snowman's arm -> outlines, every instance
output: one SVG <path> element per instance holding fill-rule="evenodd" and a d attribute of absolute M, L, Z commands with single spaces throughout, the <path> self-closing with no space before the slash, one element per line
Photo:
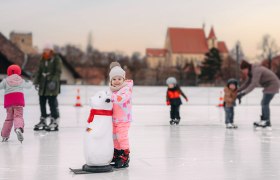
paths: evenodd
<path fill-rule="evenodd" d="M 131 97 L 132 93 L 132 89 L 128 87 L 125 87 L 115 94 L 112 94 L 112 102 L 118 104 L 122 104 L 129 100 Z"/>

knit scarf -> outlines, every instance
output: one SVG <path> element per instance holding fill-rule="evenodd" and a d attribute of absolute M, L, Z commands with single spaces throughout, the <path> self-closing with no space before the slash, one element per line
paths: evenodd
<path fill-rule="evenodd" d="M 109 86 L 111 91 L 114 92 L 118 91 L 127 85 L 127 84 L 125 81 L 124 83 L 118 86 L 113 86 L 110 82 L 110 85 Z"/>
<path fill-rule="evenodd" d="M 88 118 L 88 123 L 91 123 L 93 120 L 95 115 L 111 116 L 112 116 L 113 112 L 112 110 L 103 110 L 91 109 L 90 114 Z"/>

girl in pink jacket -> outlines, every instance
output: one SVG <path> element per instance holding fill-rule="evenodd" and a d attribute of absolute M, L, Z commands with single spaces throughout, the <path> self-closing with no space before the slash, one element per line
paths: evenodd
<path fill-rule="evenodd" d="M 8 67 L 7 71 L 8 77 L 2 80 L 0 84 L 0 89 L 4 89 L 5 90 L 4 94 L 4 108 L 5 106 L 7 112 L 7 116 L 2 129 L 1 133 L 2 139 L 3 137 L 2 142 L 6 142 L 9 138 L 10 134 L 13 124 L 14 124 L 14 128 L 17 135 L 18 140 L 21 142 L 23 141 L 23 130 L 24 126 L 23 113 L 23 108 L 25 105 L 23 90 L 23 88 L 29 88 L 33 85 L 32 84 L 31 82 L 27 82 L 21 78 L 21 68 L 17 65 L 12 65 Z"/>
<path fill-rule="evenodd" d="M 125 71 L 121 68 L 119 63 L 113 62 L 110 66 L 110 71 L 109 75 L 110 79 L 110 88 L 112 92 L 113 112 L 113 127 L 114 149 L 114 155 L 112 163 L 116 168 L 124 168 L 129 166 L 129 154 L 130 152 L 129 147 L 129 143 L 128 132 L 132 118 L 131 115 L 131 104 L 132 94 L 133 80 L 125 80 Z"/>

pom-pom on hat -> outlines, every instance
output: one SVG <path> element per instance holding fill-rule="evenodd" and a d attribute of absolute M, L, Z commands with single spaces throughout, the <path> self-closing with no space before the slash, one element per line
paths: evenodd
<path fill-rule="evenodd" d="M 21 69 L 18 65 L 14 64 L 15 65 L 10 65 L 7 70 L 7 75 L 9 76 L 13 74 L 21 75 Z"/>
<path fill-rule="evenodd" d="M 125 76 L 126 74 L 124 70 L 123 70 L 118 62 L 112 62 L 110 65 L 110 74 L 109 72 L 110 81 L 111 81 L 113 77 L 118 76 L 123 77 L 125 80 Z"/>

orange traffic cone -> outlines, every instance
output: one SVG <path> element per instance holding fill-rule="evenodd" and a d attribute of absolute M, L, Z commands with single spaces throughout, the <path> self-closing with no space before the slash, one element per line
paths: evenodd
<path fill-rule="evenodd" d="M 75 106 L 77 107 L 81 107 L 82 106 L 80 96 L 80 91 L 78 88 L 77 91 L 76 102 Z"/>
<path fill-rule="evenodd" d="M 223 93 L 224 92 L 220 91 L 220 94 L 218 107 L 223 107 L 224 106 L 224 102 Z"/>

